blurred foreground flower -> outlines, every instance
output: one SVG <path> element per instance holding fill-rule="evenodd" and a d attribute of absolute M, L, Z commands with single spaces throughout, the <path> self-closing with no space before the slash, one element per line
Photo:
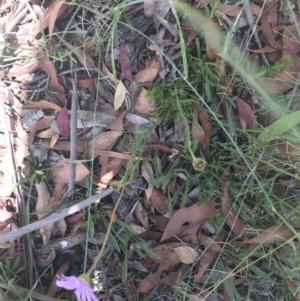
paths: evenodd
<path fill-rule="evenodd" d="M 84 274 L 83 274 L 78 277 L 72 276 L 70 276 L 70 277 L 62 275 L 57 275 L 56 285 L 67 290 L 75 290 L 74 292 L 78 300 L 79 301 L 99 301 L 97 297 L 96 297 L 94 293 L 94 289 L 91 288 L 89 284 L 89 279 L 88 275 Z"/>

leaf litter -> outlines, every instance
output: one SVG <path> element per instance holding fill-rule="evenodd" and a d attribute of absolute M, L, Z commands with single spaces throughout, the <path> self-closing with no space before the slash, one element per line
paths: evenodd
<path fill-rule="evenodd" d="M 260 223 L 255 220 L 254 214 L 259 216 L 259 192 L 245 191 L 244 202 L 228 197 L 239 187 L 247 187 L 249 174 L 245 176 L 244 164 L 227 140 L 228 134 L 240 145 L 251 147 L 259 144 L 251 142 L 257 126 L 261 127 L 260 141 L 268 140 L 270 128 L 284 141 L 283 145 L 274 140 L 267 147 L 272 146 L 290 160 L 299 151 L 290 141 L 298 124 L 295 120 L 287 125 L 288 113 L 282 120 L 267 116 L 264 121 L 262 100 L 248 87 L 241 88 L 237 83 L 243 80 L 239 73 L 232 77 L 232 65 L 222 57 L 222 36 L 234 23 L 239 31 L 232 37 L 237 44 L 260 57 L 257 69 L 266 92 L 284 97 L 294 88 L 300 64 L 298 55 L 299 49 L 298 21 L 291 19 L 289 24 L 278 24 L 280 15 L 290 18 L 289 11 L 296 6 L 264 4 L 234 5 L 210 1 L 198 2 L 193 5 L 200 12 L 211 11 L 211 22 L 202 22 L 199 27 L 174 13 L 173 4 L 147 0 L 140 6 L 128 5 L 125 13 L 120 12 L 120 22 L 112 23 L 103 12 L 104 22 L 97 22 L 98 16 L 80 5 L 76 11 L 71 2 L 61 0 L 44 4 L 28 3 L 19 9 L 22 13 L 17 20 L 14 6 L 7 3 L 8 11 L 0 10 L 7 31 L 4 37 L 7 50 L 6 57 L 12 49 L 15 53 L 14 62 L 4 68 L 1 56 L 1 88 L 10 93 L 0 92 L 1 104 L 7 122 L 0 121 L 1 144 L 8 155 L 1 156 L 1 186 L 7 186 L 8 180 L 21 188 L 16 194 L 11 194 L 12 190 L 1 189 L 0 234 L 4 236 L 11 231 L 18 231 L 36 221 L 41 222 L 71 202 L 78 202 L 109 185 L 114 188 L 113 196 L 102 199 L 90 208 L 41 227 L 36 233 L 32 232 L 30 245 L 23 236 L 17 240 L 1 243 L 1 260 L 20 260 L 27 274 L 32 274 L 33 263 L 24 256 L 31 253 L 37 267 L 46 269 L 51 266 L 52 283 L 47 296 L 58 294 L 55 284 L 56 273 L 80 275 L 83 271 L 82 262 L 87 251 L 89 259 L 94 258 L 98 250 L 95 245 L 97 235 L 109 235 L 110 249 L 102 263 L 102 274 L 111 275 L 102 279 L 107 300 L 111 298 L 133 297 L 173 285 L 187 279 L 188 271 L 193 269 L 194 283 L 185 282 L 189 291 L 210 299 L 217 292 L 223 291 L 224 300 L 229 300 L 236 294 L 242 294 L 242 287 L 252 287 L 234 276 L 239 261 L 230 248 L 238 248 L 244 252 L 255 252 L 296 242 L 295 228 L 299 225 L 285 209 L 285 199 L 275 211 L 282 210 L 286 223 L 278 223 L 271 215 Z M 242 46 L 238 36 L 251 29 L 249 13 L 261 27 L 261 46 L 255 37 Z M 173 102 L 183 109 L 186 101 L 190 104 L 188 109 L 173 117 L 165 124 L 155 115 L 160 109 L 165 117 Z M 213 290 L 205 285 L 211 280 L 216 264 L 224 275 L 230 275 L 230 281 L 225 278 Z M 94 39 L 101 33 L 108 32 L 113 28 L 114 38 L 93 48 Z M 176 82 L 163 107 L 160 95 L 162 85 Z M 190 89 L 180 84 L 187 79 L 197 91 L 211 91 L 203 100 Z M 231 169 L 222 194 L 222 171 L 229 164 Z M 256 182 L 271 177 L 258 165 Z M 272 66 L 265 72 L 261 66 L 265 54 Z M 114 281 L 119 281 L 122 289 L 109 295 Z M 138 261 L 142 268 L 138 274 L 128 263 Z M 201 70 L 204 80 L 197 72 L 201 67 L 194 58 L 201 58 L 206 71 Z M 122 284 L 126 279 L 134 289 L 132 295 Z M 178 177 L 174 169 L 185 170 L 188 177 Z M 199 160 L 205 161 L 205 168 L 192 169 Z M 74 124 L 72 107 L 75 102 L 78 116 Z M 295 295 L 295 281 L 286 282 Z M 113 210 L 120 195 L 120 203 L 114 216 Z M 126 187 L 123 194 L 117 186 L 119 182 Z M 287 183 L 290 178 L 277 177 L 280 182 Z M 112 220 L 112 232 L 108 233 L 107 224 Z M 17 254 L 14 247 L 20 247 L 21 240 L 23 249 Z M 30 216 L 24 221 L 25 205 Z M 180 79 L 181 67 L 187 77 Z M 13 166 L 14 155 L 18 156 L 17 165 Z M 18 170 L 18 174 L 8 173 L 8 169 Z M 262 261 L 255 269 L 265 269 Z M 185 294 L 192 301 L 197 295 Z M 7 134 L 13 138 L 8 147 Z M 189 194 L 193 190 L 198 191 L 196 197 Z M 75 160 L 69 160 L 71 153 L 75 154 Z M 285 186 L 287 195 L 293 189 Z M 109 260 L 113 253 L 117 262 Z M 291 177 L 291 171 L 285 172 L 286 177 Z M 203 36 L 197 34 L 200 27 Z M 257 295 L 265 293 L 258 289 Z"/>

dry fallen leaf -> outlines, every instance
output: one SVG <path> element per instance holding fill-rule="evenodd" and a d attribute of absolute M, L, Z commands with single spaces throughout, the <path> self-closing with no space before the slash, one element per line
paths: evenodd
<path fill-rule="evenodd" d="M 146 96 L 147 91 L 144 87 L 139 94 L 138 97 L 135 107 L 136 111 L 144 115 L 151 116 L 153 116 L 154 104 L 155 100 L 153 99 L 151 99 Z"/>
<path fill-rule="evenodd" d="M 121 107 L 124 101 L 126 94 L 127 91 L 126 88 L 121 80 L 120 80 L 117 85 L 114 97 L 114 109 L 117 110 Z"/>
<path fill-rule="evenodd" d="M 163 265 L 160 265 L 159 269 L 154 274 L 150 274 L 140 282 L 139 286 L 137 290 L 138 293 L 145 293 L 157 285 L 158 285 L 161 277 L 162 272 L 166 269 L 165 268 Z"/>
<path fill-rule="evenodd" d="M 168 198 L 158 190 L 155 187 L 152 192 L 151 199 L 151 201 L 155 208 L 159 213 L 163 215 L 167 213 L 168 211 Z"/>
<path fill-rule="evenodd" d="M 152 249 L 152 251 L 160 258 L 158 259 L 153 259 L 154 261 L 159 263 L 162 265 L 164 265 L 167 270 L 172 269 L 177 265 L 180 263 L 180 262 L 174 249 L 175 248 L 182 246 L 182 243 L 174 242 L 170 243 L 164 244 L 159 245 Z"/>
<path fill-rule="evenodd" d="M 172 237 L 175 235 L 178 235 L 183 225 L 188 222 L 191 223 L 201 221 L 217 216 L 217 212 L 214 207 L 216 202 L 209 200 L 206 204 L 199 206 L 195 204 L 189 207 L 180 209 L 175 212 L 170 219 L 164 231 L 161 242 Z"/>
<path fill-rule="evenodd" d="M 252 129 L 255 117 L 255 116 L 251 107 L 243 100 L 237 97 L 236 100 L 237 106 L 239 113 L 243 118 L 247 124 L 250 129 Z"/>
<path fill-rule="evenodd" d="M 118 131 L 108 131 L 106 132 L 101 133 L 97 136 L 96 136 L 94 140 L 89 141 L 89 142 L 85 151 L 85 155 L 87 159 L 91 159 L 92 157 L 93 152 L 92 151 L 94 146 L 95 151 L 94 156 L 96 157 L 100 155 L 96 152 L 99 150 L 106 150 L 112 146 L 116 141 L 123 133 L 124 132 Z"/>
<path fill-rule="evenodd" d="M 202 255 L 199 261 L 199 269 L 197 273 L 194 277 L 194 282 L 198 283 L 209 266 L 213 261 L 218 252 L 208 249 Z M 223 242 L 224 236 L 224 231 L 223 230 L 216 239 L 216 243 Z"/>
<path fill-rule="evenodd" d="M 43 131 L 36 135 L 37 137 L 45 139 L 50 138 L 51 138 L 55 135 L 57 134 L 50 128 L 48 129 Z"/>
<path fill-rule="evenodd" d="M 273 226 L 266 230 L 265 230 L 260 234 L 252 239 L 241 242 L 243 244 L 250 244 L 249 250 L 257 249 L 259 247 L 266 244 L 270 244 L 277 243 L 283 241 L 289 240 L 295 236 L 293 232 L 288 226 L 284 224 L 285 225 L 277 225 Z"/>
<path fill-rule="evenodd" d="M 245 225 L 241 220 L 235 213 L 233 210 L 230 210 L 230 200 L 228 190 L 228 182 L 226 182 L 224 189 L 224 194 L 222 198 L 221 206 L 221 210 L 223 215 L 226 220 L 226 223 L 234 234 L 239 235 L 244 237 L 248 237 L 252 234 L 246 231 L 245 230 Z"/>
<path fill-rule="evenodd" d="M 157 76 L 159 71 L 159 69 L 151 68 L 147 69 L 142 70 L 135 75 L 135 81 L 140 83 L 149 82 L 153 81 Z"/>
<path fill-rule="evenodd" d="M 141 202 L 139 200 L 135 209 L 135 215 L 137 218 L 142 224 L 145 229 L 149 230 L 149 220 L 148 215 Z"/>
<path fill-rule="evenodd" d="M 160 62 L 159 57 L 157 54 L 149 60 L 146 61 L 146 69 L 142 70 L 135 75 L 134 80 L 139 83 L 150 82 L 154 80 L 158 74 L 160 67 Z"/>
<path fill-rule="evenodd" d="M 49 204 L 50 199 L 50 195 L 47 186 L 45 182 L 40 182 L 42 183 L 36 183 L 35 185 L 37 192 L 38 196 L 36 206 L 36 210 L 37 212 L 41 212 L 45 207 L 45 206 Z M 51 223 L 46 226 L 40 228 L 40 233 L 42 237 L 43 241 L 43 244 L 46 245 L 49 241 L 52 234 L 54 223 Z M 47 213 L 37 213 L 38 219 L 40 219 Z"/>
<path fill-rule="evenodd" d="M 56 285 L 57 276 L 62 274 L 65 275 L 68 269 L 70 264 L 70 260 L 68 260 L 61 266 L 60 267 L 57 271 L 54 277 L 53 278 L 50 286 L 47 293 L 47 296 L 54 297 L 55 294 L 58 288 Z"/>
<path fill-rule="evenodd" d="M 194 248 L 187 246 L 181 246 L 173 249 L 177 256 L 180 262 L 187 264 L 190 264 L 194 262 L 199 258 L 199 254 L 198 253 Z"/>
<path fill-rule="evenodd" d="M 222 248 L 220 246 L 216 241 L 200 232 L 199 231 L 198 237 L 199 241 L 204 247 L 216 252 L 221 252 Z"/>
<path fill-rule="evenodd" d="M 57 117 L 57 126 L 61 135 L 64 136 L 68 135 L 69 133 L 69 124 L 68 111 L 64 107 L 59 113 Z"/>
<path fill-rule="evenodd" d="M 49 177 L 55 182 L 65 183 L 69 183 L 70 175 L 70 163 L 66 160 L 61 160 L 55 164 L 52 168 L 49 174 Z M 84 180 L 89 174 L 90 173 L 88 169 L 80 162 L 76 164 L 76 171 L 75 182 L 78 182 Z"/>
<path fill-rule="evenodd" d="M 130 59 L 126 51 L 126 48 L 124 44 L 122 43 L 120 46 L 120 60 L 121 70 L 122 72 L 129 81 L 132 81 L 133 78 L 131 70 L 131 64 Z"/>

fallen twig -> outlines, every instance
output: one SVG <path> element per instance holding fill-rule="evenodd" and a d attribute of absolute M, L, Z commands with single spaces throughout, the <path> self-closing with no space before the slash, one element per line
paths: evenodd
<path fill-rule="evenodd" d="M 72 100 L 71 111 L 70 132 L 70 178 L 69 182 L 68 193 L 72 192 L 74 189 L 75 184 L 76 168 L 76 163 L 74 162 L 77 158 L 77 96 L 76 90 L 77 86 L 77 72 L 74 73 L 73 89 Z"/>
<path fill-rule="evenodd" d="M 60 299 L 48 296 L 44 294 L 38 293 L 31 290 L 33 289 L 27 289 L 20 286 L 14 284 L 10 285 L 8 285 L 2 282 L 0 282 L 0 287 L 4 289 L 10 290 L 10 287 L 13 286 L 15 290 L 22 292 L 27 294 L 27 297 L 32 297 L 32 298 L 44 301 L 64 301 L 64 299 Z"/>
<path fill-rule="evenodd" d="M 36 230 L 46 226 L 51 223 L 53 223 L 62 219 L 69 215 L 73 214 L 86 207 L 90 205 L 96 201 L 108 195 L 113 192 L 113 188 L 108 188 L 102 192 L 78 203 L 68 208 L 60 210 L 54 213 L 46 218 L 39 220 L 26 226 L 22 227 L 15 231 L 4 235 L 0 236 L 0 244 L 8 241 L 14 240 L 18 237 Z"/>

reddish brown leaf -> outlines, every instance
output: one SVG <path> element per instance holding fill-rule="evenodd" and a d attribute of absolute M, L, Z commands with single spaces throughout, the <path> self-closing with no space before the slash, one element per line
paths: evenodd
<path fill-rule="evenodd" d="M 69 133 L 69 124 L 68 111 L 64 107 L 59 113 L 57 117 L 57 125 L 61 135 L 64 136 L 68 135 Z"/>
<path fill-rule="evenodd" d="M 162 231 L 164 230 L 169 220 L 170 219 L 166 217 L 161 215 L 153 215 L 151 218 L 155 224 L 157 229 L 157 230 Z"/>
<path fill-rule="evenodd" d="M 65 183 L 69 183 L 70 173 L 70 163 L 66 160 L 61 160 L 56 163 L 53 166 L 49 174 L 49 176 L 54 182 Z M 78 182 L 83 180 L 89 175 L 89 171 L 81 162 L 77 162 L 79 163 L 76 163 L 76 171 L 75 182 Z"/>
<path fill-rule="evenodd" d="M 125 160 L 124 159 L 116 158 L 111 158 L 107 165 L 106 165 L 104 169 L 103 166 L 101 170 L 100 179 L 101 183 L 108 184 L 115 176 L 120 170 L 125 162 Z"/>
<path fill-rule="evenodd" d="M 184 223 L 192 223 L 201 221 L 217 216 L 217 212 L 214 208 L 216 202 L 209 200 L 206 204 L 199 206 L 195 204 L 187 208 L 182 208 L 175 212 L 168 223 L 164 231 L 163 236 L 161 241 L 165 240 L 174 236 L 174 235 L 178 235 Z"/>
<path fill-rule="evenodd" d="M 162 235 L 162 233 L 150 231 L 145 231 L 147 232 L 144 232 L 138 235 L 140 236 L 140 237 L 145 239 L 148 240 L 152 240 L 158 243 L 160 242 Z"/>
<path fill-rule="evenodd" d="M 126 48 L 124 44 L 122 43 L 120 46 L 120 60 L 121 70 L 122 72 L 129 81 L 132 81 L 133 78 L 131 70 L 131 62 L 129 57 L 126 51 Z"/>
<path fill-rule="evenodd" d="M 147 292 L 154 287 L 159 284 L 160 278 L 162 273 L 165 269 L 166 268 L 162 265 L 161 264 L 158 270 L 157 270 L 155 274 L 149 274 L 146 278 L 141 281 L 137 290 L 138 293 L 145 293 Z"/>
<path fill-rule="evenodd" d="M 196 37 L 197 37 L 198 33 L 192 28 L 191 30 L 190 28 L 190 32 L 188 36 L 187 46 L 189 46 Z"/>
<path fill-rule="evenodd" d="M 57 1 L 56 0 L 53 8 L 50 13 L 48 25 L 49 29 L 49 36 L 50 40 L 53 32 L 53 31 L 55 23 L 58 17 L 59 12 L 60 14 L 60 15 L 65 11 L 67 7 L 66 2 L 65 0 L 64 0 Z"/>
<path fill-rule="evenodd" d="M 151 201 L 155 208 L 159 213 L 163 215 L 167 213 L 168 211 L 168 198 L 158 190 L 155 188 L 154 187 L 151 197 Z"/>
<path fill-rule="evenodd" d="M 195 245 L 197 244 L 198 237 L 197 236 L 197 232 L 199 229 L 199 228 L 203 222 L 204 221 L 199 221 L 197 222 L 191 223 L 190 222 L 180 234 L 180 239 L 181 237 L 182 241 L 191 243 Z"/>
<path fill-rule="evenodd" d="M 145 145 L 144 148 L 157 149 L 161 150 L 165 152 L 173 153 L 176 152 L 172 149 L 164 145 L 156 144 L 147 144 L 149 145 Z"/>
<path fill-rule="evenodd" d="M 124 127 L 123 121 L 127 111 L 125 109 L 125 111 L 121 113 L 118 117 L 109 123 L 107 127 L 108 128 L 113 131 L 123 131 Z"/>
<path fill-rule="evenodd" d="M 50 147 L 50 142 L 48 141 L 43 141 L 43 147 L 49 149 L 61 150 L 66 151 L 70 151 L 70 141 L 59 141 L 52 147 Z M 85 146 L 83 142 L 81 141 L 77 141 L 77 152 L 83 153 L 85 150 Z M 40 143 L 34 143 L 38 145 Z"/>
<path fill-rule="evenodd" d="M 41 100 L 37 102 L 31 101 L 27 101 L 27 103 L 21 107 L 23 108 L 21 109 L 51 109 L 55 110 L 59 112 L 62 108 L 56 104 L 46 100 Z"/>
<path fill-rule="evenodd" d="M 138 202 L 135 210 L 135 214 L 137 218 L 141 223 L 145 229 L 149 230 L 149 220 L 148 215 L 141 202 L 139 200 Z"/>
<path fill-rule="evenodd" d="M 81 88 L 86 88 L 90 89 L 95 88 L 95 80 L 93 78 L 90 78 L 86 79 L 78 79 L 77 82 L 77 86 Z M 73 79 L 69 77 L 68 76 L 68 80 L 72 83 L 73 83 Z"/>
<path fill-rule="evenodd" d="M 75 225 L 78 221 L 82 220 L 83 214 L 79 212 L 72 215 L 69 215 L 69 216 L 65 218 L 66 223 L 69 225 Z"/>
<path fill-rule="evenodd" d="M 242 244 L 250 244 L 249 250 L 251 250 L 255 249 L 260 246 L 267 244 L 271 244 L 279 242 L 288 240 L 294 237 L 294 233 L 293 232 L 290 228 L 285 225 L 275 225 L 264 231 L 259 235 L 249 240 L 243 241 Z"/>
<path fill-rule="evenodd" d="M 135 75 L 135 81 L 139 83 L 150 82 L 154 80 L 157 76 L 159 71 L 159 69 L 151 68 L 147 69 L 142 70 Z"/>
<path fill-rule="evenodd" d="M 70 260 L 67 260 L 57 271 L 57 272 L 52 280 L 52 281 L 47 293 L 47 296 L 54 297 L 55 294 L 58 288 L 56 285 L 57 275 L 66 274 L 66 273 L 68 269 L 70 264 Z"/>
<path fill-rule="evenodd" d="M 203 129 L 201 127 L 198 122 L 198 118 L 199 112 L 198 108 L 195 105 L 193 108 L 193 114 L 194 116 L 192 124 L 191 134 L 194 141 L 198 141 L 201 145 L 204 145 L 205 143 L 205 133 Z"/>
<path fill-rule="evenodd" d="M 239 113 L 245 121 L 250 129 L 253 127 L 253 123 L 254 123 L 255 116 L 252 109 L 251 108 L 245 101 L 237 97 L 236 100 L 237 106 Z"/>
<path fill-rule="evenodd" d="M 163 264 L 166 268 L 167 269 L 172 269 L 177 266 L 180 262 L 174 250 L 174 248 L 175 248 L 179 247 L 184 245 L 183 244 L 178 242 L 170 242 L 172 243 L 168 243 L 159 245 L 152 249 L 152 250 L 159 258 L 160 259 L 155 258 L 154 261 L 160 264 Z"/>
<path fill-rule="evenodd" d="M 21 74 L 29 74 L 33 72 L 39 68 L 39 61 L 35 59 L 32 60 L 32 61 L 28 63 L 28 62 L 24 65 L 20 65 L 19 63 L 15 63 L 11 69 L 9 71 L 7 76 L 9 77 L 13 77 L 17 76 Z"/>
<path fill-rule="evenodd" d="M 160 285 L 164 285 L 163 284 L 171 287 L 178 279 L 183 278 L 183 277 L 188 270 L 189 270 L 190 266 L 189 264 L 183 264 L 179 269 L 179 270 L 175 272 L 171 272 L 166 276 L 161 279 L 160 284 Z"/>
<path fill-rule="evenodd" d="M 203 253 L 199 261 L 199 269 L 197 273 L 194 277 L 194 282 L 199 282 L 203 275 L 206 270 L 213 261 L 218 252 L 208 249 L 207 251 Z M 224 237 L 224 231 L 222 231 L 216 239 L 217 244 L 218 243 L 223 241 Z"/>
<path fill-rule="evenodd" d="M 41 29 L 46 29 L 49 25 L 51 14 L 53 14 L 53 11 L 55 7 L 57 4 L 57 0 L 53 0 L 53 1 L 51 4 L 41 16 L 41 20 L 38 21 L 34 26 L 33 32 L 32 33 L 34 36 L 41 32 Z M 52 18 L 54 21 L 61 16 L 68 7 L 69 5 L 68 1 L 62 1 L 60 0 L 59 3 L 62 2 L 63 2 L 59 7 L 58 11 L 56 13 L 56 17 L 54 20 L 54 17 Z"/>
<path fill-rule="evenodd" d="M 222 213 L 226 220 L 226 224 L 230 227 L 232 232 L 237 235 L 240 235 L 244 237 L 249 237 L 251 234 L 246 231 L 245 230 L 245 225 L 241 220 L 241 219 L 237 217 L 236 213 L 232 210 L 230 212 L 230 200 L 228 190 L 228 182 L 226 182 L 224 189 L 224 194 L 222 198 L 221 207 L 221 209 Z"/>
<path fill-rule="evenodd" d="M 261 23 L 262 31 L 268 42 L 273 48 L 280 50 L 282 50 L 282 45 L 281 45 L 275 40 L 270 24 L 269 19 L 272 19 L 272 14 L 273 16 L 272 10 L 277 9 L 276 6 L 272 5 L 271 7 L 270 3 L 266 2 L 265 9 L 265 13 L 263 13 L 261 19 Z M 275 25 L 278 22 L 274 22 Z"/>
<path fill-rule="evenodd" d="M 198 108 L 199 112 L 199 117 L 198 115 L 199 120 L 201 123 L 205 133 L 205 138 L 203 146 L 203 151 L 205 155 L 209 154 L 209 150 L 211 131 L 212 129 L 209 121 L 210 119 L 210 118 L 207 112 L 202 108 Z"/>
<path fill-rule="evenodd" d="M 221 252 L 222 249 L 218 243 L 211 238 L 205 235 L 200 232 L 198 235 L 199 241 L 204 247 L 216 252 Z"/>
<path fill-rule="evenodd" d="M 100 153 L 96 152 L 100 150 L 103 151 L 110 150 L 116 141 L 123 133 L 122 131 L 108 131 L 106 132 L 101 133 L 97 136 L 96 136 L 94 140 L 89 141 L 89 142 L 87 146 L 85 154 L 87 158 L 91 159 L 92 157 L 93 152 L 93 148 L 94 146 L 95 154 L 94 152 L 95 157 L 99 156 Z M 103 157 L 105 156 L 100 156 Z"/>

